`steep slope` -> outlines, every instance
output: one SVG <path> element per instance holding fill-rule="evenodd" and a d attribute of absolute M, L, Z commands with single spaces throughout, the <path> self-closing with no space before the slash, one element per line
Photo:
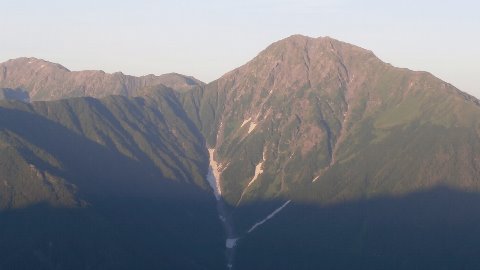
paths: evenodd
<path fill-rule="evenodd" d="M 206 181 L 208 158 L 202 136 L 182 111 L 172 89 L 164 89 L 153 97 L 135 98 L 113 96 L 99 100 L 91 98 L 75 98 L 52 102 L 0 102 L 0 233 L 2 240 L 0 246 L 1 260 L 0 269 L 131 269 L 137 267 L 144 269 L 221 269 L 225 264 L 222 259 L 224 242 L 220 224 L 215 211 L 215 201 Z"/>
<path fill-rule="evenodd" d="M 396 68 L 379 60 L 372 52 L 329 38 L 314 39 L 302 36 L 293 36 L 273 44 L 248 63 L 206 86 L 204 90 L 184 99 L 185 108 L 199 107 L 189 113 L 205 135 L 209 145 L 216 149 L 217 161 L 223 164 L 221 176 L 222 193 L 233 206 L 249 200 L 282 197 L 327 202 L 386 194 L 401 193 L 442 184 L 478 190 L 478 132 L 480 111 L 477 100 L 427 73 Z"/>
<path fill-rule="evenodd" d="M 0 87 L 9 88 L 20 88 L 29 93 L 29 96 L 32 101 L 39 100 L 55 100 L 63 98 L 88 96 L 101 98 L 110 95 L 117 95 L 136 96 L 138 91 L 145 87 L 163 84 L 168 87 L 181 91 L 186 91 L 204 84 L 192 77 L 172 73 L 159 76 L 151 75 L 137 77 L 126 75 L 120 72 L 109 74 L 102 71 L 71 71 L 60 65 L 43 60 L 34 58 L 19 58 L 10 60 L 0 64 Z"/>
<path fill-rule="evenodd" d="M 67 138 L 74 135 L 85 140 L 106 148 L 136 162 L 140 162 L 144 168 L 150 168 L 150 173 L 157 177 L 195 184 L 205 189 L 206 185 L 203 181 L 207 166 L 202 137 L 178 109 L 173 90 L 167 89 L 155 98 L 142 98 L 130 99 L 119 96 L 114 96 L 99 100 L 91 98 L 81 98 L 69 99 L 56 102 L 36 102 L 31 105 L 17 102 L 2 103 L 2 134 L 6 134 L 4 144 L 28 148 L 31 147 L 21 143 L 32 144 L 31 148 L 38 147 L 52 149 L 45 152 L 53 156 L 52 152 L 66 158 L 74 154 L 68 149 Z M 83 165 L 82 162 L 88 161 L 90 154 L 86 150 L 84 155 L 77 153 L 78 161 L 69 161 L 73 164 Z M 56 170 L 61 170 L 63 162 L 59 160 L 48 162 L 42 159 Z M 80 178 L 79 174 L 90 171 L 83 169 L 71 174 L 75 178 Z M 149 171 L 144 171 L 139 181 L 145 181 Z M 45 122 L 46 127 L 41 126 L 40 121 Z M 84 178 L 98 177 L 93 174 Z M 108 169 L 117 170 L 114 166 Z"/>
<path fill-rule="evenodd" d="M 184 108 L 203 133 L 217 165 L 217 182 L 223 198 L 230 206 L 238 240 L 234 249 L 239 249 L 236 264 L 241 269 L 316 269 L 320 268 L 345 269 L 356 267 L 360 269 L 405 267 L 434 268 L 464 260 L 466 266 L 479 265 L 472 261 L 468 247 L 458 247 L 461 243 L 480 240 L 479 232 L 470 226 L 474 221 L 462 210 L 479 197 L 474 194 L 480 190 L 480 109 L 478 100 L 427 73 L 397 68 L 381 61 L 370 51 L 329 38 L 311 38 L 297 35 L 274 43 L 248 63 L 200 89 L 196 89 L 181 96 Z M 440 262 L 435 260 L 443 253 L 448 252 L 457 259 Z M 398 245 L 396 236 L 415 244 L 417 249 L 409 249 L 404 242 Z M 465 232 L 445 239 L 449 227 Z M 388 217 L 390 211 L 398 214 L 394 225 L 381 217 Z M 430 248 L 430 243 L 444 243 L 441 250 Z M 425 208 L 418 209 L 411 201 L 425 203 Z M 382 254 L 382 245 L 393 247 Z M 347 257 L 351 264 L 337 263 Z M 399 223 L 409 228 L 401 231 Z M 444 208 L 450 199 L 452 207 Z M 328 226 L 329 217 L 336 219 Z M 304 242 L 309 247 L 301 249 Z"/>

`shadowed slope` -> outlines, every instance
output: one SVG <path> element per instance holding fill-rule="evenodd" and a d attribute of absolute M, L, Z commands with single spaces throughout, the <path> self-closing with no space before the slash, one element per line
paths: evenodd
<path fill-rule="evenodd" d="M 415 192 L 405 196 L 392 197 L 388 196 L 325 206 L 313 204 L 291 203 L 277 216 L 262 227 L 241 240 L 238 247 L 237 269 L 416 269 L 477 269 L 480 265 L 478 257 L 480 237 L 479 216 L 480 195 L 442 187 L 420 192 Z"/>
<path fill-rule="evenodd" d="M 203 140 L 195 126 L 191 125 L 175 107 L 174 96 L 166 92 L 163 97 L 131 99 L 119 96 L 102 99 L 80 98 L 51 102 L 36 102 L 29 104 L 18 102 L 0 102 L 0 109 L 0 252 L 2 256 L 0 269 L 179 269 L 222 269 L 225 265 L 223 251 L 224 242 L 220 224 L 215 211 L 215 200 L 204 179 L 207 171 L 208 160 Z"/>

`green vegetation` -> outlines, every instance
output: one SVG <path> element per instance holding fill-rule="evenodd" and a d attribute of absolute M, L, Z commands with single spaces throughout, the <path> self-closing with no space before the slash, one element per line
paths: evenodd
<path fill-rule="evenodd" d="M 46 102 L 0 101 L 0 240 L 0 269 L 21 265 L 20 269 L 94 269 L 224 269 L 225 234 L 215 211 L 215 200 L 205 178 L 208 168 L 208 148 L 215 148 L 215 160 L 219 163 L 223 201 L 219 205 L 228 209 L 235 226 L 229 234 L 241 236 L 236 263 L 240 269 L 476 269 L 480 264 L 477 258 L 480 233 L 476 227 L 480 184 L 480 102 L 427 73 L 395 68 L 380 61 L 371 52 L 327 38 L 317 39 L 295 36 L 271 46 L 250 62 L 207 85 L 201 84 L 177 91 L 163 85 L 150 85 L 137 91 L 140 97 L 112 96 L 99 99 L 85 97 Z M 280 214 L 249 234 L 247 230 L 289 200 L 290 204 Z M 2 99 L 17 99 L 6 97 L 11 93 L 5 90 Z M 25 229 L 35 223 L 32 230 Z"/>
<path fill-rule="evenodd" d="M 129 98 L 114 96 L 103 99 L 81 98 L 29 104 L 14 102 L 1 102 L 0 107 L 0 235 L 1 269 L 130 269 L 134 268 L 149 269 L 153 267 L 161 269 L 223 269 L 223 234 L 217 216 L 213 197 L 204 180 L 207 170 L 208 159 L 201 134 L 186 118 L 172 92 L 164 92 L 153 98 Z"/>

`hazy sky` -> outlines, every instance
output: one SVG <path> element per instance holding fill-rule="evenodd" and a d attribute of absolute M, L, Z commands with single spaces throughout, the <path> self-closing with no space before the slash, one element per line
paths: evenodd
<path fill-rule="evenodd" d="M 396 66 L 428 71 L 463 90 L 480 97 L 480 4 L 473 0 L 415 0 L 390 1 L 372 0 L 355 1 L 351 0 L 202 0 L 176 1 L 130 0 L 123 1 L 103 0 L 60 1 L 50 0 L 0 0 L 0 62 L 22 56 L 32 56 L 59 63 L 72 70 L 99 69 L 109 72 L 122 71 L 127 74 L 138 75 L 176 72 L 194 76 L 201 80 L 208 82 L 251 59 L 272 42 L 294 34 L 302 34 L 315 37 L 327 35 L 371 50 L 383 60 Z"/>

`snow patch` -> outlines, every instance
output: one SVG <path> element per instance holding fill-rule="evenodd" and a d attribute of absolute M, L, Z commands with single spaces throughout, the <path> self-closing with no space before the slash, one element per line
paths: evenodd
<path fill-rule="evenodd" d="M 263 165 L 266 160 L 266 151 L 264 148 L 262 159 L 262 161 L 257 164 L 255 168 L 255 173 L 253 177 L 249 182 L 247 186 L 243 191 L 237 203 L 237 207 L 239 205 L 243 198 L 243 197 L 247 191 L 250 186 L 251 185 L 255 182 L 259 175 L 263 173 Z"/>
<path fill-rule="evenodd" d="M 242 122 L 241 127 L 242 127 L 246 124 L 251 121 L 251 117 L 247 119 Z"/>
<path fill-rule="evenodd" d="M 229 163 L 225 165 L 218 163 L 214 160 L 215 148 L 208 148 L 209 156 L 209 167 L 207 176 L 207 180 L 212 189 L 214 194 L 217 201 L 217 211 L 218 217 L 221 221 L 226 234 L 226 239 L 225 243 L 226 249 L 225 256 L 226 254 L 227 269 L 233 269 L 233 260 L 236 247 L 236 243 L 239 238 L 235 238 L 233 233 L 234 229 L 232 222 L 230 220 L 230 216 L 227 208 L 222 198 L 220 181 L 220 177 L 221 171 L 227 167 Z M 220 127 L 223 126 L 221 122 Z M 217 137 L 218 139 L 218 132 Z"/>
<path fill-rule="evenodd" d="M 287 206 L 291 201 L 292 200 L 289 200 L 286 202 L 281 206 L 275 210 L 265 218 L 262 220 L 253 225 L 247 232 L 247 233 L 251 233 L 252 232 L 257 228 L 272 218 Z"/>
<path fill-rule="evenodd" d="M 226 247 L 227 249 L 231 249 L 234 248 L 238 239 L 239 238 L 227 238 L 226 241 Z"/>
<path fill-rule="evenodd" d="M 215 198 L 220 201 L 221 197 L 220 176 L 219 165 L 213 158 L 213 156 L 215 149 L 211 148 L 208 149 L 209 153 L 209 157 L 210 163 L 209 170 L 207 176 L 207 180 L 214 192 Z"/>
<path fill-rule="evenodd" d="M 228 164 L 220 164 L 219 171 L 221 174 L 230 164 L 230 162 L 226 163 Z"/>
<path fill-rule="evenodd" d="M 251 122 L 249 127 L 248 134 L 249 134 L 254 130 L 257 125 L 255 122 Z"/>
<path fill-rule="evenodd" d="M 255 173 L 253 177 L 249 183 L 248 182 L 247 188 L 252 184 L 253 184 L 258 177 L 259 175 L 263 173 L 263 164 L 265 161 L 265 150 L 263 153 L 263 160 L 256 165 L 255 169 Z"/>

